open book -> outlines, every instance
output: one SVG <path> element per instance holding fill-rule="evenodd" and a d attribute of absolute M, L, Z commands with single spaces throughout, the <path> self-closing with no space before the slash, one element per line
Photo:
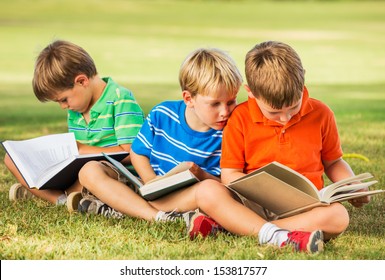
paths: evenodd
<path fill-rule="evenodd" d="M 101 153 L 97 154 L 87 154 L 79 155 L 75 138 L 73 133 L 62 133 L 43 136 L 27 140 L 15 141 L 8 140 L 1 143 L 30 188 L 45 189 L 65 189 L 69 187 L 75 182 L 78 177 L 78 172 L 85 163 L 92 160 L 106 160 Z M 121 160 L 128 156 L 129 152 L 110 153 L 116 160 Z"/>
<path fill-rule="evenodd" d="M 309 179 L 288 167 L 277 162 L 273 162 L 246 175 L 230 183 L 227 187 L 233 190 L 239 195 L 244 197 L 252 201 L 273 212 L 281 218 L 291 216 L 311 209 L 315 207 L 328 205 L 334 202 L 339 202 L 365 196 L 384 192 L 385 190 L 377 190 L 357 192 L 359 190 L 365 189 L 378 182 L 376 181 L 363 182 L 361 181 L 374 177 L 369 173 L 365 173 L 342 180 L 325 187 L 319 191 Z"/>
<path fill-rule="evenodd" d="M 150 181 L 145 184 L 140 180 L 126 168 L 121 163 L 107 155 L 105 155 L 106 159 L 112 163 L 123 175 L 129 179 L 139 192 L 144 199 L 149 200 L 154 200 L 170 193 L 179 189 L 190 186 L 200 181 L 189 169 L 189 165 L 185 162 L 183 162 L 178 165 L 161 177 L 158 177 Z"/>

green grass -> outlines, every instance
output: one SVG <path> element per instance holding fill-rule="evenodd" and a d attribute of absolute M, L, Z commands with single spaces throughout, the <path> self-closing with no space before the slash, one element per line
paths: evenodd
<path fill-rule="evenodd" d="M 32 1 L 16 0 L 3 3 L 0 12 L 0 101 L 0 140 L 30 138 L 46 134 L 66 131 L 66 114 L 55 103 L 40 104 L 34 96 L 31 87 L 34 60 L 40 49 L 55 38 L 71 40 L 87 49 L 94 58 L 101 76 L 110 75 L 118 82 L 133 90 L 138 100 L 146 112 L 163 99 L 179 99 L 178 72 L 180 64 L 189 52 L 198 47 L 218 47 L 226 50 L 233 56 L 242 71 L 244 55 L 255 43 L 266 40 L 280 40 L 291 44 L 299 53 L 307 70 L 306 80 L 310 95 L 326 102 L 335 112 L 345 153 L 358 153 L 370 158 L 369 163 L 356 158 L 346 158 L 356 172 L 371 171 L 379 182 L 375 188 L 384 188 L 385 147 L 385 76 L 385 3 L 378 1 L 209 1 L 89 1 L 56 1 L 40 0 Z M 267 260 L 271 259 L 362 260 L 385 260 L 385 226 L 384 195 L 375 196 L 369 205 L 361 209 L 354 209 L 347 204 L 352 223 L 343 235 L 327 244 L 325 252 L 316 256 L 294 253 L 289 250 L 258 246 L 254 238 L 223 235 L 213 238 L 191 241 L 186 238 L 183 224 L 155 224 L 131 218 L 112 220 L 94 216 L 70 215 L 64 207 L 56 207 L 35 199 L 24 203 L 11 203 L 8 199 L 8 188 L 15 180 L 0 162 L 0 259 L 179 259 L 201 260 L 210 259 L 244 259 Z M 238 101 L 245 101 L 245 93 L 242 88 Z"/>

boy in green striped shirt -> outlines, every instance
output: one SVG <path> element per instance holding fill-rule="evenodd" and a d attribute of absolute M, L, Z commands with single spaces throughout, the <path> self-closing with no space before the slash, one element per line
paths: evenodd
<path fill-rule="evenodd" d="M 144 119 L 143 111 L 136 101 L 132 92 L 116 83 L 110 78 L 100 78 L 93 60 L 89 54 L 82 48 L 70 42 L 58 40 L 50 44 L 42 50 L 36 61 L 33 80 L 33 89 L 36 96 L 41 102 L 52 101 L 59 103 L 60 107 L 68 110 L 68 131 L 74 133 L 80 154 L 107 152 L 130 151 L 131 144 L 142 126 Z M 79 192 L 82 188 L 78 181 L 73 185 L 68 187 L 64 192 L 60 190 L 44 190 L 30 189 L 7 154 L 4 160 L 5 164 L 19 182 L 10 187 L 9 197 L 12 201 L 29 198 L 35 196 L 58 205 L 67 203 L 67 195 L 73 192 Z M 122 163 L 130 164 L 129 155 Z"/>

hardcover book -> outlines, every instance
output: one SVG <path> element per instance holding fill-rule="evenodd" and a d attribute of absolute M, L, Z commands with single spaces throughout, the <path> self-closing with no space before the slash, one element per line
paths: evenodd
<path fill-rule="evenodd" d="M 43 136 L 31 139 L 15 141 L 9 140 L 2 142 L 4 148 L 12 160 L 30 188 L 45 189 L 65 189 L 72 185 L 77 180 L 79 171 L 84 164 L 92 160 L 106 160 L 102 153 L 94 154 L 79 154 L 75 138 L 73 133 L 62 133 Z M 122 160 L 130 154 L 127 152 L 108 153 L 109 155 L 117 160 Z"/>

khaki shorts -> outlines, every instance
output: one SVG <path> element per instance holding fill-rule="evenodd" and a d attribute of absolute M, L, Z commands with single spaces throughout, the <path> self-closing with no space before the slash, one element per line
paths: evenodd
<path fill-rule="evenodd" d="M 237 201 L 241 203 L 248 208 L 267 221 L 273 221 L 278 219 L 278 216 L 274 213 L 270 211 L 256 203 L 248 199 L 237 192 L 235 190 L 229 189 L 233 196 Z"/>
<path fill-rule="evenodd" d="M 108 167 L 113 170 L 116 174 L 117 176 L 117 180 L 122 183 L 123 183 L 129 187 L 137 193 L 139 193 L 138 192 L 137 188 L 133 185 L 131 183 L 114 165 L 107 161 L 100 161 L 100 163 L 107 167 Z M 84 187 L 82 189 L 82 197 L 91 196 L 95 197 L 93 194 Z"/>

